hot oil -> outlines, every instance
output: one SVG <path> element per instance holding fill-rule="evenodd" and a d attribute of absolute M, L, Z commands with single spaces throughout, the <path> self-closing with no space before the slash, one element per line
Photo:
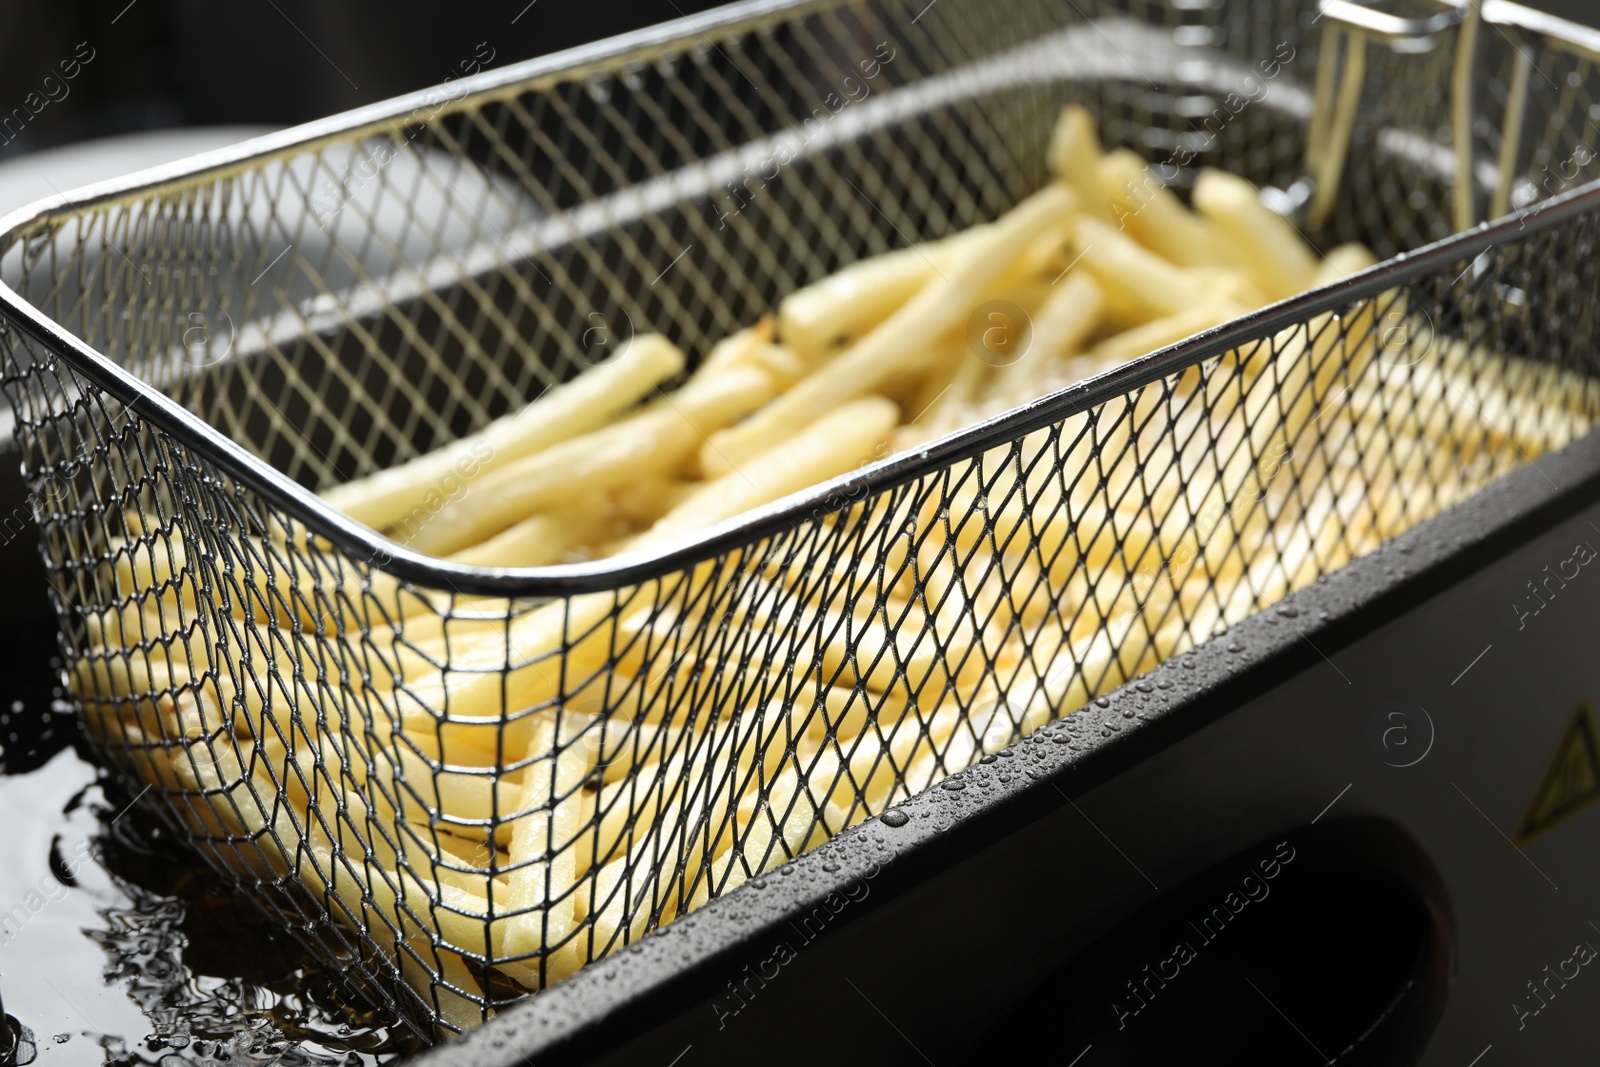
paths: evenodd
<path fill-rule="evenodd" d="M 345 1001 L 336 977 L 313 964 L 295 943 L 270 928 L 250 904 L 231 892 L 198 858 L 177 846 L 155 816 L 85 759 L 71 708 L 37 676 L 54 672 L 14 670 L 3 691 L 19 696 L 0 717 L 0 998 L 14 1025 L 0 1026 L 0 1066 L 14 1043 L 11 1062 L 51 1067 L 102 1064 L 340 1065 L 371 1067 L 394 1061 L 407 1050 L 388 1021 L 363 1014 Z"/>

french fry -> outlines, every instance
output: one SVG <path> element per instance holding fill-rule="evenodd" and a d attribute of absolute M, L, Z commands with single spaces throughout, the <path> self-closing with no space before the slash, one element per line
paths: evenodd
<path fill-rule="evenodd" d="M 453 562 L 489 567 L 534 567 L 561 562 L 573 549 L 598 535 L 603 528 L 605 517 L 598 509 L 572 509 L 531 516 L 478 543 L 452 553 L 449 557 Z"/>
<path fill-rule="evenodd" d="M 1084 107 L 1074 105 L 1064 108 L 1053 129 L 1047 150 L 1048 164 L 1053 175 L 1073 189 L 1081 206 L 1093 216 L 1106 220 L 1113 219 L 1113 211 L 1105 195 L 1099 171 L 1103 152 L 1094 120 Z"/>
<path fill-rule="evenodd" d="M 899 418 L 897 407 L 881 397 L 866 397 L 842 404 L 780 446 L 751 458 L 743 465 L 706 484 L 655 523 L 646 536 L 652 543 L 718 523 L 748 510 L 853 469 L 872 457 L 873 450 L 886 440 Z"/>
<path fill-rule="evenodd" d="M 1377 259 L 1365 245 L 1351 243 L 1338 246 L 1329 251 L 1323 261 L 1317 265 L 1312 282 L 1312 287 L 1321 287 L 1361 272 L 1377 264 Z"/>
<path fill-rule="evenodd" d="M 1091 272 L 1102 285 L 1135 294 L 1145 314 L 1150 317 L 1167 316 L 1189 312 L 1206 303 L 1211 293 L 1202 276 L 1177 267 L 1111 226 L 1092 219 L 1079 219 L 1076 240 L 1082 266 Z"/>
<path fill-rule="evenodd" d="M 699 367 L 698 372 L 701 376 L 752 362 L 758 350 L 773 341 L 775 334 L 775 322 L 772 316 L 766 316 L 753 326 L 740 330 L 716 343 Z"/>
<path fill-rule="evenodd" d="M 384 530 L 409 514 L 429 490 L 436 490 L 448 479 L 461 477 L 465 469 L 475 478 L 568 439 L 596 430 L 684 369 L 684 355 L 658 334 L 633 337 L 615 357 L 564 385 L 556 386 L 525 407 L 444 448 L 436 449 L 405 463 L 329 489 L 322 496 L 332 506 L 373 527 Z"/>
<path fill-rule="evenodd" d="M 564 846 L 578 838 L 582 803 L 579 790 L 590 768 L 580 745 L 558 744 L 557 716 L 543 716 L 528 750 L 547 754 L 545 762 L 530 767 L 513 822 L 509 850 L 511 867 L 505 904 L 509 925 L 503 946 L 506 956 L 535 955 L 544 945 L 566 941 L 576 921 L 572 891 L 576 883 L 576 849 Z M 545 981 L 555 980 L 578 965 L 575 949 L 559 960 L 544 959 Z"/>
<path fill-rule="evenodd" d="M 1198 306 L 1193 306 L 1102 341 L 1091 349 L 1090 356 L 1098 362 L 1109 364 L 1121 363 L 1175 343 L 1235 318 L 1245 310 L 1236 304 L 1214 301 Z"/>
<path fill-rule="evenodd" d="M 581 494 L 623 486 L 641 476 L 666 474 L 724 425 L 758 407 L 772 395 L 773 383 L 769 375 L 752 367 L 741 367 L 698 379 L 649 410 L 617 424 L 564 442 L 477 479 L 461 499 L 445 505 L 411 538 L 411 548 L 435 554 L 447 554 L 472 545 L 514 524 L 524 514 L 565 502 Z"/>
<path fill-rule="evenodd" d="M 1099 326 L 1105 301 L 1104 290 L 1089 272 L 1070 271 L 1052 287 L 1050 294 L 1032 317 L 1032 339 L 1030 348 L 1020 359 L 996 371 L 988 390 L 1001 407 L 1016 406 L 1050 391 L 1047 384 L 1051 364 L 1077 353 L 1083 343 Z"/>
<path fill-rule="evenodd" d="M 1249 277 L 1256 287 L 1273 300 L 1284 299 L 1313 286 L 1317 272 L 1317 260 L 1290 223 L 1262 203 L 1258 191 L 1245 180 L 1222 171 L 1206 170 L 1196 182 L 1192 197 L 1199 212 L 1231 240 L 1245 258 Z"/>
<path fill-rule="evenodd" d="M 719 476 L 777 444 L 836 405 L 869 392 L 896 371 L 919 358 L 929 345 L 967 319 L 970 296 L 1003 272 L 1009 262 L 1044 227 L 1063 217 L 1071 209 L 1072 197 L 1061 188 L 1044 189 L 994 224 L 971 255 L 941 277 L 928 282 L 912 299 L 853 346 L 784 393 L 742 423 L 714 434 L 701 454 L 701 466 L 710 476 Z"/>
<path fill-rule="evenodd" d="M 701 481 L 670 478 L 645 478 L 620 487 L 611 493 L 611 503 L 618 519 L 631 523 L 651 524 L 679 505 L 699 488 Z"/>
<path fill-rule="evenodd" d="M 1101 195 L 1113 205 L 1116 224 L 1141 244 L 1180 267 L 1234 266 L 1239 254 L 1227 244 L 1228 238 L 1207 220 L 1187 210 L 1177 198 L 1152 172 L 1142 159 L 1129 150 L 1121 149 L 1107 154 L 1099 163 L 1097 176 L 1104 191 Z"/>
<path fill-rule="evenodd" d="M 1089 273 L 1071 273 L 1053 287 L 1050 295 L 1033 317 L 1033 349 L 1023 358 L 1033 360 L 1061 359 L 1079 351 L 1081 345 L 1097 328 L 1104 299 L 1103 292 Z"/>
<path fill-rule="evenodd" d="M 983 239 L 985 227 L 976 227 L 948 239 L 909 247 L 864 259 L 786 297 L 779 305 L 777 332 L 784 345 L 793 350 L 804 364 L 816 366 L 843 345 L 855 342 L 890 317 L 926 285 L 965 256 Z"/>

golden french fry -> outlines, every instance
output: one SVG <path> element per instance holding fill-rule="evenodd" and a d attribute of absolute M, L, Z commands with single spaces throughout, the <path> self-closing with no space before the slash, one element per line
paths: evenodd
<path fill-rule="evenodd" d="M 789 295 L 780 302 L 778 317 L 778 338 L 806 364 L 814 366 L 881 324 L 942 272 L 951 269 L 959 259 L 965 258 L 982 238 L 985 227 L 975 227 L 946 240 L 917 245 L 864 259 Z"/>
<path fill-rule="evenodd" d="M 1193 200 L 1198 211 L 1228 237 L 1244 257 L 1250 279 L 1260 291 L 1273 300 L 1285 299 L 1313 286 L 1317 271 L 1316 258 L 1290 222 L 1264 205 L 1256 188 L 1243 179 L 1222 171 L 1206 170 L 1198 177 L 1193 193 Z"/>
<path fill-rule="evenodd" d="M 552 513 L 534 515 L 507 528 L 484 541 L 453 553 L 448 558 L 454 562 L 489 567 L 534 567 L 561 562 L 574 548 L 595 538 L 603 531 L 607 517 L 598 509 L 571 509 Z"/>
<path fill-rule="evenodd" d="M 1107 224 L 1088 218 L 1079 220 L 1076 239 L 1081 265 L 1092 273 L 1103 286 L 1132 294 L 1147 316 L 1167 316 L 1191 311 L 1207 302 L 1210 292 L 1204 276 L 1180 268 L 1140 245 L 1130 237 Z"/>
<path fill-rule="evenodd" d="M 1219 301 L 1192 307 L 1108 338 L 1092 348 L 1090 354 L 1095 360 L 1109 364 L 1124 362 L 1152 352 L 1219 325 L 1243 313 L 1244 308 Z"/>
<path fill-rule="evenodd" d="M 625 485 L 640 477 L 667 474 L 721 427 L 758 407 L 772 395 L 773 381 L 762 371 L 746 366 L 700 377 L 645 412 L 596 432 L 572 439 L 478 478 L 457 501 L 446 503 L 414 534 L 409 547 L 436 555 L 458 551 L 494 535 L 530 513 L 595 492 Z"/>
<path fill-rule="evenodd" d="M 1326 258 L 1318 264 L 1312 282 L 1312 287 L 1318 287 L 1336 282 L 1376 265 L 1377 259 L 1365 245 L 1352 243 L 1338 246 L 1328 252 Z"/>
<path fill-rule="evenodd" d="M 870 396 L 842 404 L 787 441 L 746 461 L 739 467 L 706 484 L 654 524 L 646 536 L 653 543 L 714 524 L 837 475 L 846 473 L 872 458 L 875 449 L 886 440 L 899 418 L 898 408 L 883 398 Z"/>
<path fill-rule="evenodd" d="M 1230 245 L 1227 237 L 1205 219 L 1189 211 L 1140 158 L 1130 150 L 1120 149 L 1107 154 L 1099 164 L 1098 177 L 1104 191 L 1103 197 L 1113 205 L 1116 224 L 1140 243 L 1179 267 L 1237 266 L 1239 254 Z"/>
<path fill-rule="evenodd" d="M 399 523 L 421 506 L 428 492 L 446 495 L 454 484 L 474 479 L 523 457 L 601 427 L 684 369 L 684 354 L 659 335 L 642 335 L 631 340 L 615 357 L 566 384 L 556 386 L 525 407 L 486 426 L 482 430 L 402 464 L 329 489 L 322 495 L 330 505 L 375 528 L 384 529 Z"/>
<path fill-rule="evenodd" d="M 1042 228 L 1062 219 L 1071 208 L 1072 196 L 1060 187 L 1051 187 L 1030 198 L 991 226 L 969 256 L 946 272 L 946 276 L 929 281 L 917 295 L 856 344 L 795 385 L 742 423 L 712 435 L 711 446 L 701 452 L 702 467 L 709 475 L 719 476 L 774 446 L 838 404 L 869 392 L 899 369 L 918 360 L 939 338 L 964 323 L 971 309 L 971 296 L 1000 274 Z"/>
<path fill-rule="evenodd" d="M 1114 215 L 1105 195 L 1099 173 L 1099 165 L 1103 152 L 1094 120 L 1085 108 L 1074 105 L 1063 109 L 1052 132 L 1047 151 L 1048 164 L 1053 175 L 1073 189 L 1083 210 L 1097 217 L 1109 220 Z"/>

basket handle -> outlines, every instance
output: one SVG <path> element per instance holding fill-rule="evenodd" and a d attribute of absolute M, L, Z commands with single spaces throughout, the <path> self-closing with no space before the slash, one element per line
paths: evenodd
<path fill-rule="evenodd" d="M 1322 27 L 1314 91 L 1314 105 L 1305 154 L 1305 168 L 1312 185 L 1305 221 L 1312 227 L 1322 226 L 1332 212 L 1342 180 L 1365 80 L 1367 47 L 1375 42 L 1398 52 L 1431 52 L 1454 41 L 1455 49 L 1451 94 L 1452 134 L 1457 148 L 1453 210 L 1456 231 L 1464 231 L 1475 224 L 1470 153 L 1472 77 L 1480 15 L 1471 0 L 1438 0 L 1442 10 L 1421 18 L 1401 18 L 1351 0 L 1325 0 L 1317 20 Z"/>

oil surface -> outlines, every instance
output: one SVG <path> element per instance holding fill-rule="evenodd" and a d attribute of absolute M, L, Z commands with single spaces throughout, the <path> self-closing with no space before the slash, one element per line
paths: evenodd
<path fill-rule="evenodd" d="M 175 842 L 155 816 L 83 757 L 71 708 L 58 700 L 42 662 L 28 671 L 11 671 L 0 716 L 0 996 L 19 1043 L 15 1062 L 50 1067 L 102 1064 L 344 1065 L 366 1067 L 392 1062 L 402 1053 L 382 1020 L 365 1020 L 341 1003 L 330 976 L 313 966 L 296 944 L 265 926 L 253 909 Z M 9 1043 L 6 1028 L 0 1028 L 0 1057 Z"/>

